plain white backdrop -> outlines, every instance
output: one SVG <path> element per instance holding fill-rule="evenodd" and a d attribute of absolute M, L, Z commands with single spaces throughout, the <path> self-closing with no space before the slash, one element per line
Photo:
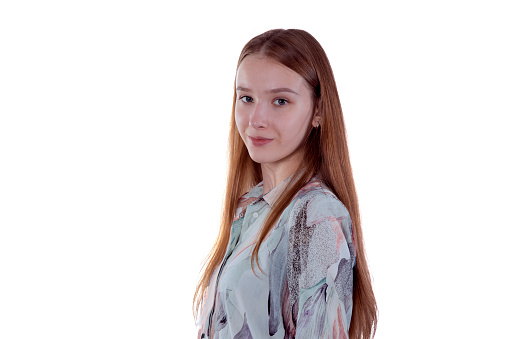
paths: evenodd
<path fill-rule="evenodd" d="M 3 1 L 0 5 L 0 338 L 195 338 L 191 305 L 201 265 L 216 236 L 225 180 L 226 145 L 236 64 L 241 48 L 250 38 L 272 28 L 301 28 L 313 34 L 326 50 L 334 70 L 345 117 L 354 174 L 359 195 L 366 247 L 380 313 L 377 338 L 499 338 L 506 332 L 508 294 L 507 259 L 509 170 L 508 157 L 509 75 L 507 37 L 509 27 L 502 1 L 218 1 L 100 1 Z"/>

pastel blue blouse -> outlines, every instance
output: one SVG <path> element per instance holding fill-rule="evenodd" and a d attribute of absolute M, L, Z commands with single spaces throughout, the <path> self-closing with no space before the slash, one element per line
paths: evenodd
<path fill-rule="evenodd" d="M 352 314 L 353 270 L 355 263 L 355 255 L 351 219 L 348 211 L 341 201 L 326 187 L 318 177 L 314 177 L 306 186 L 302 188 L 282 214 L 275 226 L 262 244 L 259 251 L 259 261 L 263 274 L 254 264 L 254 273 L 251 266 L 251 254 L 258 232 L 276 200 L 285 189 L 288 178 L 263 196 L 263 181 L 240 198 L 231 230 L 228 248 L 222 263 L 214 272 L 202 301 L 198 322 L 198 338 L 236 338 L 347 338 Z"/>

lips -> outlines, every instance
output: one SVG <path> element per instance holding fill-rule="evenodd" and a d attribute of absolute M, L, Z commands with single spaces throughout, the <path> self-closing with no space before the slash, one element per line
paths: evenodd
<path fill-rule="evenodd" d="M 274 139 L 270 139 L 262 137 L 253 137 L 249 136 L 249 138 L 251 142 L 254 146 L 262 146 L 266 144 L 267 144 L 273 140 Z"/>

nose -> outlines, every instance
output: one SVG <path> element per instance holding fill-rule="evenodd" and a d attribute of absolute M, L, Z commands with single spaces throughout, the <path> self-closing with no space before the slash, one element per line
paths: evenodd
<path fill-rule="evenodd" d="M 259 129 L 265 128 L 268 126 L 267 115 L 267 109 L 265 108 L 264 107 L 263 103 L 258 102 L 258 103 L 254 105 L 254 108 L 250 114 L 249 125 L 250 126 L 254 128 Z"/>

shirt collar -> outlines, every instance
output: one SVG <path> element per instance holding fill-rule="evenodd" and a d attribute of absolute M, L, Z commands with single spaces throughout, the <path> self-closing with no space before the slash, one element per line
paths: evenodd
<path fill-rule="evenodd" d="M 263 194 L 263 181 L 260 182 L 241 198 L 241 205 L 247 205 L 262 199 L 264 200 L 272 207 L 273 205 L 284 191 L 289 183 L 292 176 L 290 176 L 284 180 L 275 187 L 265 194 Z"/>
<path fill-rule="evenodd" d="M 240 206 L 246 206 L 263 199 L 272 207 L 281 194 L 284 190 L 290 181 L 291 176 L 282 181 L 275 187 L 268 192 L 263 195 L 263 181 L 261 181 L 254 187 L 240 198 Z"/>
<path fill-rule="evenodd" d="M 247 206 L 262 200 L 266 201 L 271 208 L 273 205 L 284 191 L 289 183 L 292 176 L 290 176 L 284 180 L 270 191 L 264 195 L 263 192 L 263 180 L 255 186 L 248 192 L 243 195 L 239 200 L 237 207 L 236 215 L 234 221 L 244 216 Z M 310 188 L 321 184 L 319 176 L 314 176 L 310 181 L 310 182 L 303 187 L 300 192 Z"/>
<path fill-rule="evenodd" d="M 272 207 L 273 205 L 284 191 L 289 183 L 292 176 L 290 176 L 284 180 L 275 187 L 265 194 L 262 198 Z"/>

